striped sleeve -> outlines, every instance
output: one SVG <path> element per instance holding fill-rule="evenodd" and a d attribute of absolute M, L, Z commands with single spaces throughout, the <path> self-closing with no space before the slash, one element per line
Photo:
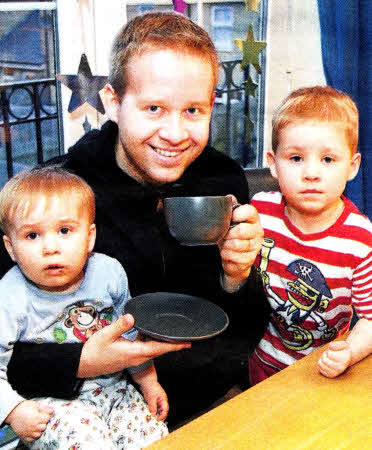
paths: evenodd
<path fill-rule="evenodd" d="M 363 317 L 372 320 L 372 249 L 371 251 L 362 263 L 354 270 L 353 279 L 352 298 L 353 304 L 357 313 L 359 318 Z"/>

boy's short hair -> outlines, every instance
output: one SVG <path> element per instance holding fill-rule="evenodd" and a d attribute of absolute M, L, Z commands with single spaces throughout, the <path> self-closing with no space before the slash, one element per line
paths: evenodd
<path fill-rule="evenodd" d="M 357 151 L 358 141 L 358 109 L 354 102 L 346 93 L 327 86 L 316 86 L 302 88 L 294 91 L 284 100 L 274 115 L 272 122 L 272 148 L 275 153 L 279 144 L 279 137 L 280 131 L 289 125 L 306 121 L 337 123 L 344 127 L 346 139 L 352 155 Z"/>
<path fill-rule="evenodd" d="M 153 12 L 143 14 L 136 17 L 127 23 L 118 33 L 113 43 L 110 60 L 110 68 L 108 80 L 118 96 L 120 100 L 125 92 L 127 84 L 127 69 L 129 61 L 133 55 L 139 55 L 146 50 L 157 49 L 171 49 L 183 54 L 197 55 L 210 61 L 213 70 L 214 78 L 214 87 L 216 86 L 218 74 L 218 57 L 216 49 L 210 37 L 207 32 L 184 15 L 173 12 Z M 168 70 L 165 66 L 164 70 Z"/>
<path fill-rule="evenodd" d="M 72 198 L 77 198 L 82 211 L 87 215 L 90 223 L 94 223 L 95 213 L 95 200 L 93 191 L 87 183 L 80 177 L 58 166 L 46 166 L 23 171 L 15 175 L 9 179 L 0 192 L 0 227 L 6 235 L 12 225 L 12 221 L 16 212 L 21 210 L 26 215 L 32 209 L 34 200 L 37 195 L 42 195 L 49 199 L 60 196 L 68 200 Z"/>

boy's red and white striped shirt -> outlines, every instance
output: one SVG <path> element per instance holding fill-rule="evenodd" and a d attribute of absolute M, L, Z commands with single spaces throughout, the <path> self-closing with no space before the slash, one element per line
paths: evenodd
<path fill-rule="evenodd" d="M 353 203 L 343 196 L 344 210 L 337 222 L 326 230 L 318 233 L 304 234 L 292 224 L 284 213 L 285 201 L 280 192 L 261 193 L 255 194 L 251 204 L 257 208 L 265 235 L 264 247 L 256 258 L 255 265 L 260 268 L 267 283 L 266 290 L 273 312 L 270 323 L 255 352 L 262 361 L 279 369 L 283 368 L 349 329 L 353 305 L 359 317 L 372 320 L 372 225 L 368 218 L 361 214 Z"/>

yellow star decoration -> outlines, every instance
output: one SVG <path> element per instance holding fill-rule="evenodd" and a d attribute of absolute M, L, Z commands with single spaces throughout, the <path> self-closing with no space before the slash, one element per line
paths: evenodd
<path fill-rule="evenodd" d="M 246 96 L 250 96 L 254 97 L 255 95 L 255 91 L 258 86 L 259 85 L 254 82 L 253 81 L 249 75 L 247 75 L 247 77 L 246 81 L 243 82 L 243 84 L 245 88 L 245 92 Z"/>
<path fill-rule="evenodd" d="M 247 11 L 249 10 L 253 11 L 258 12 L 259 4 L 261 0 L 245 0 L 246 9 Z"/>
<path fill-rule="evenodd" d="M 251 64 L 254 66 L 258 73 L 261 73 L 261 68 L 259 64 L 259 60 L 258 58 L 259 54 L 266 46 L 266 42 L 260 41 L 254 41 L 253 28 L 250 24 L 249 30 L 247 34 L 246 40 L 236 39 L 235 42 L 239 49 L 242 51 L 243 55 L 241 66 L 242 70 L 247 67 Z"/>

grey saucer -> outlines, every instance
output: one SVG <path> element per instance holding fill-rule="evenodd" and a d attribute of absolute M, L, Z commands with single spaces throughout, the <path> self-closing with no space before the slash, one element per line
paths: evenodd
<path fill-rule="evenodd" d="M 227 314 L 218 306 L 211 302 L 201 298 L 177 293 L 161 292 L 140 295 L 130 300 L 125 307 L 125 313 L 129 313 L 133 315 L 135 320 L 135 327 L 142 333 L 155 339 L 170 341 L 192 341 L 206 339 L 217 335 L 227 328 L 229 321 Z"/>

